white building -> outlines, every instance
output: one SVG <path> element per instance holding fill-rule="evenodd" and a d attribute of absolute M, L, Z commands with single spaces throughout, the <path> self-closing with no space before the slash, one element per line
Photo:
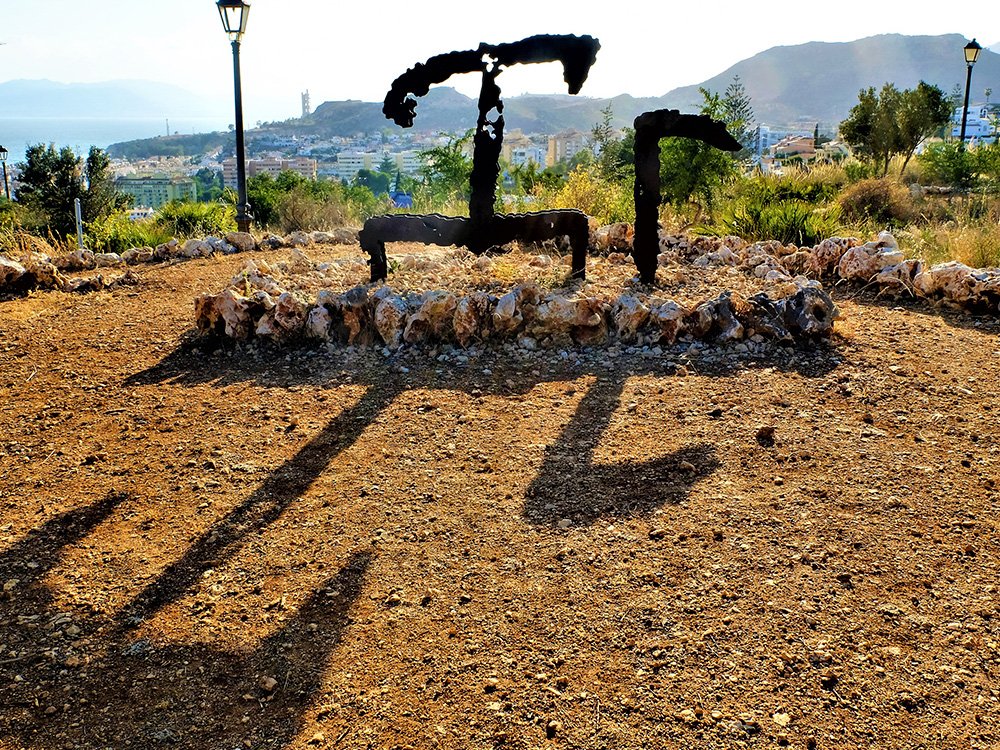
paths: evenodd
<path fill-rule="evenodd" d="M 990 107 L 983 105 L 971 105 L 966 114 L 966 139 L 981 138 L 993 138 L 997 133 L 996 121 Z M 952 118 L 952 136 L 956 138 L 961 137 L 961 128 L 963 109 L 959 107 L 954 110 Z"/>

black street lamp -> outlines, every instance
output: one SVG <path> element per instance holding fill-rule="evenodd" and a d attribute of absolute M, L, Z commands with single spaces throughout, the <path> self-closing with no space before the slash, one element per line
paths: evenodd
<path fill-rule="evenodd" d="M 0 164 L 2 164 L 5 194 L 8 201 L 10 200 L 10 194 L 6 163 L 9 153 L 7 149 L 0 144 Z"/>
<path fill-rule="evenodd" d="M 241 39 L 246 29 L 250 7 L 249 3 L 242 0 L 218 0 L 217 4 L 224 28 L 232 44 L 234 64 L 235 116 L 238 205 L 236 221 L 240 232 L 249 232 L 253 217 L 247 200 L 245 147 L 240 66 L 239 55 Z"/>
<path fill-rule="evenodd" d="M 965 94 L 960 137 L 960 148 L 964 149 L 965 145 L 967 118 L 969 103 L 971 80 L 973 67 L 977 60 L 982 48 L 974 38 L 971 42 L 964 47 L 964 54 L 967 65 L 967 80 Z"/>

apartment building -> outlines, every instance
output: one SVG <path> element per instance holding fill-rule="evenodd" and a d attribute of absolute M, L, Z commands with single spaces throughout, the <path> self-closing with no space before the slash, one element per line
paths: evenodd
<path fill-rule="evenodd" d="M 162 175 L 148 177 L 126 177 L 115 179 L 115 185 L 116 189 L 133 197 L 136 206 L 157 209 L 171 201 L 197 201 L 197 190 L 194 180 L 190 178 Z"/>
<path fill-rule="evenodd" d="M 314 159 L 300 157 L 290 158 L 278 158 L 253 159 L 247 162 L 247 177 L 251 178 L 260 174 L 268 174 L 275 178 L 285 171 L 290 171 L 308 179 L 316 180 L 318 172 L 318 162 Z M 225 186 L 235 189 L 237 185 L 237 162 L 235 158 L 228 158 L 223 163 L 223 174 Z"/>

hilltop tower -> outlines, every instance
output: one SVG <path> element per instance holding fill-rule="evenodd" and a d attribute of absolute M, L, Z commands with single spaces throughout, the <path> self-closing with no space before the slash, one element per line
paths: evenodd
<path fill-rule="evenodd" d="M 310 94 L 308 90 L 307 90 L 301 94 L 302 102 L 302 117 L 306 117 L 311 114 L 311 103 Z"/>

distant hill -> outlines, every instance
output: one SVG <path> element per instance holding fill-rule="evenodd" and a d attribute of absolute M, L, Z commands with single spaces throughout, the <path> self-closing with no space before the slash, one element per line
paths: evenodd
<path fill-rule="evenodd" d="M 862 88 L 892 82 L 899 88 L 912 88 L 921 80 L 937 85 L 948 94 L 956 84 L 964 89 L 966 72 L 962 49 L 968 41 L 959 34 L 938 36 L 881 35 L 846 43 L 811 43 L 770 49 L 735 65 L 699 85 L 715 91 L 723 91 L 735 75 L 739 75 L 752 98 L 755 112 L 763 122 L 784 123 L 800 120 L 837 123 L 846 117 Z M 986 86 L 1000 92 L 1000 54 L 984 49 L 973 71 L 973 99 L 981 98 Z M 699 100 L 697 85 L 673 90 L 664 98 L 672 106 L 691 107 Z"/>
<path fill-rule="evenodd" d="M 0 84 L 0 100 L 4 117 L 51 117 L 116 119 L 170 117 L 211 117 L 226 111 L 216 102 L 176 86 L 155 82 L 136 80 L 126 80 L 97 83 L 62 83 L 45 80 L 14 80 Z"/>
<path fill-rule="evenodd" d="M 834 126 L 846 117 L 862 88 L 893 82 L 898 88 L 912 88 L 922 79 L 949 93 L 956 84 L 964 87 L 966 73 L 961 51 L 967 40 L 957 34 L 938 36 L 881 35 L 846 43 L 812 42 L 794 46 L 774 47 L 737 64 L 699 84 L 676 89 L 663 96 L 638 99 L 627 95 L 602 100 L 583 96 L 520 96 L 505 98 L 505 117 L 508 129 L 519 128 L 527 132 L 555 132 L 569 127 L 587 131 L 601 118 L 601 110 L 611 104 L 617 125 L 630 124 L 637 114 L 648 110 L 667 107 L 696 112 L 701 104 L 700 86 L 721 93 L 738 74 L 751 97 L 759 121 L 777 126 L 798 121 L 823 122 Z M 292 127 L 329 136 L 344 136 L 396 127 L 381 115 L 381 103 L 347 102 L 325 102 L 310 117 L 288 123 Z M 452 89 L 439 86 L 418 102 L 415 130 L 452 131 L 474 127 L 476 113 L 475 102 Z M 974 70 L 974 95 L 989 86 L 1000 92 L 1000 54 L 985 49 Z"/>
<path fill-rule="evenodd" d="M 861 89 L 892 82 L 899 88 L 913 88 L 921 79 L 938 86 L 948 93 L 957 85 L 964 88 L 966 70 L 961 50 L 968 41 L 956 34 L 937 36 L 880 35 L 846 43 L 812 42 L 793 46 L 775 47 L 742 61 L 702 83 L 675 89 L 661 97 L 636 98 L 626 94 L 609 99 L 562 95 L 529 95 L 505 97 L 506 130 L 520 129 L 527 133 L 553 133 L 570 127 L 586 132 L 601 120 L 601 110 L 611 105 L 616 127 L 630 125 L 639 113 L 661 108 L 674 108 L 697 113 L 701 103 L 700 86 L 722 93 L 736 75 L 740 76 L 752 100 L 757 119 L 764 124 L 823 123 L 834 128 L 847 116 Z M 307 117 L 269 125 L 265 129 L 292 134 L 348 137 L 361 133 L 399 129 L 381 113 L 381 102 L 350 101 L 327 101 Z M 475 101 L 444 85 L 433 89 L 418 101 L 414 131 L 453 132 L 473 128 L 477 112 Z M 973 101 L 981 100 L 985 88 L 992 88 L 1000 98 L 1000 53 L 986 49 L 974 69 Z M 0 86 L 0 102 L 6 96 Z"/>

